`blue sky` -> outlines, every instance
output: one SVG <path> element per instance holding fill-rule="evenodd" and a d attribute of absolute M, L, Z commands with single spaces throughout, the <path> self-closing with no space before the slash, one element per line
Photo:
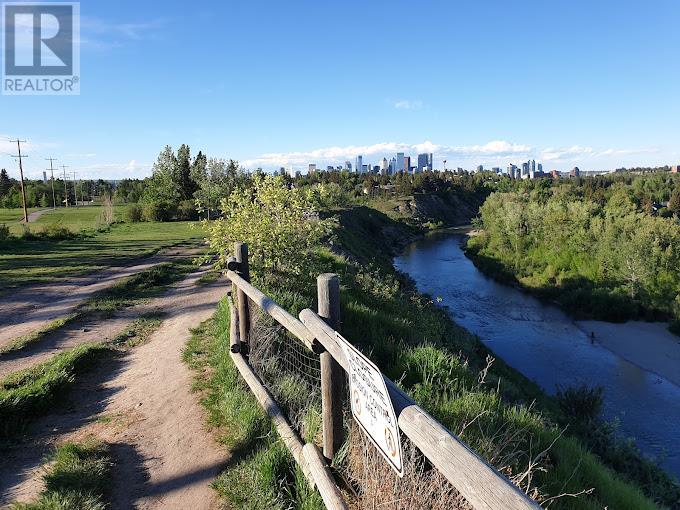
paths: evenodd
<path fill-rule="evenodd" d="M 680 163 L 680 1 L 490 1 L 470 2 L 434 1 L 251 2 L 81 1 L 81 94 L 77 96 L 0 96 L 0 166 L 17 175 L 16 162 L 6 154 L 13 151 L 2 139 L 19 137 L 28 140 L 26 165 L 29 176 L 41 175 L 47 157 L 53 156 L 83 177 L 141 177 L 149 174 L 151 166 L 162 146 L 188 143 L 194 152 L 200 149 L 212 156 L 239 159 L 249 168 L 335 164 L 360 154 L 371 163 L 398 150 L 435 152 L 435 167 L 447 158 L 447 167 L 503 166 L 533 158 L 544 162 L 544 168 L 600 170 L 624 166 Z"/>

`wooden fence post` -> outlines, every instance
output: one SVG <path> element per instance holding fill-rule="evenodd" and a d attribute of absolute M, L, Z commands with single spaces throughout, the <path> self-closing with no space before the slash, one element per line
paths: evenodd
<path fill-rule="evenodd" d="M 324 351 L 320 356 L 323 430 L 323 453 L 329 464 L 343 442 L 343 411 L 342 407 L 343 371 L 330 353 Z M 318 314 L 337 332 L 340 328 L 340 306 L 339 279 L 336 274 L 326 273 L 318 276 L 317 281 L 318 305 Z"/>
<path fill-rule="evenodd" d="M 254 346 L 251 343 L 251 335 L 249 334 L 250 322 L 248 302 L 248 296 L 239 288 L 237 294 L 238 301 L 239 329 L 239 336 L 242 348 L 242 352 L 250 352 Z M 239 242 L 234 242 L 234 253 L 238 267 L 238 272 L 244 280 L 250 283 L 248 257 L 248 248 L 247 244 Z"/>

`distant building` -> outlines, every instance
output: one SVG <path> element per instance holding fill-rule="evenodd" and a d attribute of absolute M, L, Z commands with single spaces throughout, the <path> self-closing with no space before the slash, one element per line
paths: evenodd
<path fill-rule="evenodd" d="M 671 167 L 671 172 L 674 173 L 680 173 L 680 165 L 675 165 Z"/>
<path fill-rule="evenodd" d="M 381 170 L 379 165 L 374 165 L 372 171 L 375 174 L 379 174 Z"/>
<path fill-rule="evenodd" d="M 410 165 L 411 160 L 410 156 L 405 156 L 404 159 L 404 171 L 408 173 L 409 173 L 411 168 L 411 163 Z"/>
<path fill-rule="evenodd" d="M 535 160 L 531 160 L 529 163 L 529 177 L 530 179 L 534 179 L 535 178 L 536 170 L 536 164 Z"/>
<path fill-rule="evenodd" d="M 553 179 L 558 179 L 560 176 L 559 172 L 555 169 L 554 168 L 551 172 L 551 175 Z"/>
<path fill-rule="evenodd" d="M 368 171 L 369 165 L 363 164 L 361 168 L 361 173 L 367 173 Z"/>
<path fill-rule="evenodd" d="M 478 165 L 477 168 L 477 172 L 482 172 L 484 169 L 483 165 Z"/>
<path fill-rule="evenodd" d="M 395 173 L 398 172 L 403 172 L 405 168 L 404 165 L 404 153 L 397 153 L 396 158 L 396 164 Z"/>
<path fill-rule="evenodd" d="M 570 173 L 570 177 L 580 177 L 580 170 L 578 167 L 574 167 L 571 171 Z"/>
<path fill-rule="evenodd" d="M 516 165 L 512 164 L 510 164 L 509 166 L 508 164 L 507 171 L 508 174 L 511 178 L 515 179 L 519 176 L 517 176 L 517 171 L 518 169 Z"/>
<path fill-rule="evenodd" d="M 358 155 L 356 158 L 355 165 L 355 172 L 360 173 L 362 172 L 363 166 L 363 159 L 362 155 Z"/>
<path fill-rule="evenodd" d="M 501 172 L 501 168 L 499 167 L 492 167 L 492 171 L 497 174 L 500 174 Z"/>
<path fill-rule="evenodd" d="M 309 164 L 308 167 L 308 173 L 311 173 L 309 174 L 316 172 L 317 168 L 316 169 L 316 164 Z"/>
<path fill-rule="evenodd" d="M 389 174 L 394 174 L 397 172 L 397 168 L 396 165 L 397 165 L 395 156 L 392 159 L 391 157 L 389 168 Z"/>
<path fill-rule="evenodd" d="M 537 170 L 539 174 L 543 172 L 543 167 L 541 163 L 540 162 L 537 166 Z"/>
<path fill-rule="evenodd" d="M 352 165 L 350 161 L 348 160 L 346 160 L 344 164 L 344 169 L 351 171 L 352 169 Z"/>
<path fill-rule="evenodd" d="M 384 174 L 384 175 L 388 174 L 389 168 L 389 164 L 387 159 L 385 158 L 383 158 L 380 163 L 380 173 Z"/>
<path fill-rule="evenodd" d="M 43 183 L 47 183 L 47 176 L 46 171 L 43 171 Z"/>
<path fill-rule="evenodd" d="M 330 172 L 334 171 L 334 167 L 332 165 L 328 165 L 327 168 L 326 168 L 328 172 Z"/>
<path fill-rule="evenodd" d="M 433 153 L 424 153 L 418 155 L 417 162 L 417 171 L 433 171 Z"/>

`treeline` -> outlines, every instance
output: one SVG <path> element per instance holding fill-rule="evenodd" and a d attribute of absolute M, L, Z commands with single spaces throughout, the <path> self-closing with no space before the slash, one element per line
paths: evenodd
<path fill-rule="evenodd" d="M 113 183 L 102 180 L 82 180 L 74 182 L 68 180 L 65 185 L 63 179 L 55 179 L 53 183 L 50 178 L 45 182 L 41 180 L 24 180 L 27 207 L 31 208 L 36 207 L 52 207 L 55 202 L 57 207 L 63 205 L 67 196 L 70 204 L 74 204 L 77 196 L 77 201 L 89 201 L 107 194 L 111 194 L 113 187 Z M 23 206 L 20 181 L 9 177 L 6 169 L 0 169 L 0 208 L 19 208 Z"/>
<path fill-rule="evenodd" d="M 469 252 L 482 269 L 497 276 L 512 279 L 555 300 L 580 316 L 617 321 L 632 319 L 675 319 L 680 318 L 680 242 L 680 176 L 664 173 L 647 175 L 618 174 L 593 178 L 515 183 L 510 190 L 491 194 L 480 210 L 478 224 L 482 233 L 468 242 Z"/>

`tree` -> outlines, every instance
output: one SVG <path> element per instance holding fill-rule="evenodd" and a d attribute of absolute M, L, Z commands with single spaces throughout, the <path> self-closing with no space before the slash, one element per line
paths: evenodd
<path fill-rule="evenodd" d="M 177 155 L 175 160 L 174 179 L 178 185 L 182 201 L 183 200 L 191 199 L 197 188 L 196 182 L 191 178 L 192 168 L 190 152 L 190 147 L 183 143 L 177 152 Z M 200 152 L 199 155 L 203 156 Z"/>
<path fill-rule="evenodd" d="M 672 211 L 677 214 L 680 214 L 680 188 L 676 187 L 676 188 L 672 193 L 668 205 L 668 209 Z"/>
<path fill-rule="evenodd" d="M 40 199 L 39 203 L 42 208 L 48 207 L 48 202 L 47 195 L 44 193 L 43 193 Z"/>
<path fill-rule="evenodd" d="M 3 168 L 0 172 L 0 197 L 4 196 L 8 192 L 11 187 L 11 180 L 9 179 L 7 171 Z"/>
<path fill-rule="evenodd" d="M 257 275 L 272 271 L 289 271 L 296 274 L 302 274 L 309 271 L 312 258 L 308 253 L 328 231 L 330 226 L 327 220 L 320 220 L 318 213 L 318 193 L 312 188 L 289 188 L 281 176 L 263 175 L 255 175 L 250 186 L 239 186 L 226 198 L 222 199 L 221 206 L 223 217 L 211 223 L 205 223 L 211 249 L 217 253 L 221 264 L 225 265 L 235 241 L 245 242 L 249 245 L 251 270 Z"/>

